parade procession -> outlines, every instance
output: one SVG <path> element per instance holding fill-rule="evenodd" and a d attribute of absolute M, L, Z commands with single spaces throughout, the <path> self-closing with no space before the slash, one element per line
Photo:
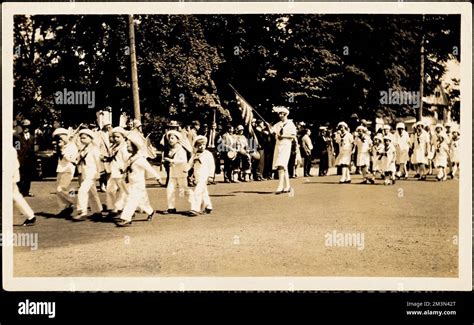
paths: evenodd
<path fill-rule="evenodd" d="M 11 102 L 4 109 L 4 161 L 12 192 L 4 186 L 5 226 L 20 234 L 38 236 L 39 249 L 33 252 L 23 247 L 14 247 L 15 277 L 227 276 L 231 277 L 316 276 L 450 277 L 458 274 L 460 230 L 467 161 L 465 156 L 471 129 L 466 127 L 471 107 L 462 101 L 466 85 L 460 82 L 466 63 L 460 59 L 460 15 L 314 14 L 276 12 L 248 14 L 168 14 L 166 10 L 151 14 L 17 14 L 13 20 L 11 85 Z"/>

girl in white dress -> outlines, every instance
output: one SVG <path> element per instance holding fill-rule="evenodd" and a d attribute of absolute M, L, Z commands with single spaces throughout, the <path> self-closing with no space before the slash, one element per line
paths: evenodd
<path fill-rule="evenodd" d="M 367 133 L 368 132 L 367 128 L 363 126 L 356 127 L 357 135 L 356 139 L 355 144 L 357 148 L 357 160 L 356 164 L 361 170 L 363 178 L 362 184 L 375 183 L 374 177 L 368 173 L 368 169 L 370 165 L 370 149 L 372 145 L 372 141 Z"/>
<path fill-rule="evenodd" d="M 449 146 L 447 142 L 447 135 L 443 133 L 439 133 L 436 135 L 437 139 L 437 143 L 435 147 L 435 151 L 434 164 L 438 171 L 437 177 L 436 177 L 438 181 L 446 181 L 447 177 L 446 169 L 448 160 L 449 152 Z"/>
<path fill-rule="evenodd" d="M 344 122 L 340 122 L 337 126 L 338 132 L 336 135 L 336 142 L 339 147 L 339 153 L 336 159 L 336 165 L 341 166 L 342 172 L 342 176 L 339 183 L 351 183 L 350 168 L 354 141 L 351 133 L 350 133 L 348 125 Z"/>
<path fill-rule="evenodd" d="M 280 121 L 270 128 L 270 131 L 275 135 L 276 141 L 273 159 L 273 169 L 278 171 L 279 183 L 275 194 L 289 193 L 291 190 L 289 179 L 288 166 L 289 158 L 290 158 L 292 142 L 296 137 L 297 132 L 296 127 L 292 120 L 288 120 L 289 110 L 285 107 L 274 107 L 273 111 L 279 114 Z"/>
<path fill-rule="evenodd" d="M 453 132 L 452 130 L 452 136 L 450 144 L 450 154 L 449 154 L 451 165 L 451 178 L 454 178 L 459 168 L 460 159 L 459 158 L 459 149 L 460 145 L 459 143 L 460 137 L 460 133 L 458 130 L 454 130 Z"/>
<path fill-rule="evenodd" d="M 430 138 L 428 133 L 424 130 L 422 122 L 416 122 L 414 126 L 415 126 L 416 130 L 414 135 L 413 146 L 413 163 L 417 166 L 419 178 L 419 180 L 426 180 L 426 165 L 428 165 L 428 161 L 430 142 Z"/>
<path fill-rule="evenodd" d="M 384 147 L 383 144 L 383 138 L 382 134 L 379 133 L 375 135 L 371 149 L 372 167 L 372 172 L 375 177 L 378 174 L 383 174 L 383 170 L 381 162 L 382 155 Z"/>
<path fill-rule="evenodd" d="M 397 131 L 394 138 L 395 138 L 394 144 L 396 148 L 396 163 L 398 171 L 396 175 L 398 179 L 402 178 L 406 179 L 408 175 L 407 167 L 407 163 L 409 159 L 409 149 L 411 144 L 410 137 L 408 133 L 405 129 L 405 124 L 400 122 L 396 126 Z"/>
<path fill-rule="evenodd" d="M 383 137 L 384 145 L 384 149 L 383 153 L 382 162 L 385 178 L 384 183 L 386 185 L 391 185 L 395 184 L 395 176 L 396 166 L 395 162 L 396 156 L 396 150 L 392 142 L 392 137 L 387 135 Z"/>

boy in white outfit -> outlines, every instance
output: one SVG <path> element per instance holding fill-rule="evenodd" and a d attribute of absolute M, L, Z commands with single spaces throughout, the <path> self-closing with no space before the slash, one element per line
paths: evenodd
<path fill-rule="evenodd" d="M 447 181 L 447 175 L 446 170 L 448 161 L 449 151 L 449 146 L 447 142 L 447 135 L 441 132 L 437 134 L 437 143 L 435 147 L 434 166 L 438 169 L 438 173 L 436 179 L 439 181 Z"/>
<path fill-rule="evenodd" d="M 336 159 L 336 165 L 341 167 L 342 175 L 339 183 L 351 183 L 351 178 L 350 171 L 354 140 L 348 126 L 346 122 L 340 122 L 337 126 L 338 131 L 337 131 L 335 140 L 339 147 L 339 153 Z"/>
<path fill-rule="evenodd" d="M 164 160 L 170 164 L 169 173 L 169 179 L 166 191 L 168 208 L 163 214 L 176 213 L 176 189 L 178 189 L 180 197 L 188 194 L 189 196 L 187 179 L 188 173 L 188 164 L 186 152 L 180 142 L 181 140 L 181 134 L 177 131 L 171 130 L 166 135 L 170 148 L 168 153 Z M 188 195 L 188 202 L 190 199 Z"/>
<path fill-rule="evenodd" d="M 386 135 L 383 137 L 384 145 L 384 149 L 382 159 L 382 166 L 383 164 L 385 178 L 384 183 L 386 185 L 395 185 L 395 175 L 396 167 L 395 163 L 396 155 L 396 150 L 392 142 L 392 137 Z"/>
<path fill-rule="evenodd" d="M 146 149 L 146 144 L 138 130 L 128 132 L 127 137 L 127 150 L 129 151 L 130 155 L 126 165 L 126 169 L 125 180 L 127 184 L 127 193 L 123 210 L 121 214 L 120 220 L 115 223 L 119 227 L 124 227 L 132 225 L 132 219 L 137 208 L 146 213 L 148 222 L 152 220 L 155 210 L 151 207 L 146 189 L 146 178 L 151 175 L 160 184 L 160 178 L 158 174 L 147 160 L 144 153 Z"/>
<path fill-rule="evenodd" d="M 53 132 L 53 138 L 57 138 L 59 153 L 58 162 L 56 171 L 57 173 L 57 187 L 56 192 L 58 205 L 61 210 L 59 216 L 70 217 L 73 211 L 73 206 L 75 201 L 69 194 L 69 188 L 76 168 L 75 164 L 77 160 L 78 152 L 77 146 L 70 140 L 70 133 L 67 129 L 59 128 Z"/>
<path fill-rule="evenodd" d="M 209 178 L 214 176 L 215 166 L 214 158 L 211 152 L 206 150 L 207 140 L 206 136 L 197 136 L 194 141 L 193 147 L 195 151 L 189 162 L 190 168 L 194 168 L 194 176 L 196 183 L 195 188 L 191 195 L 191 210 L 189 213 L 190 216 L 196 216 L 200 214 L 202 206 L 204 208 L 204 213 L 212 213 L 212 204 L 210 200 L 207 184 Z"/>
<path fill-rule="evenodd" d="M 36 218 L 33 211 L 20 192 L 17 184 L 20 180 L 20 175 L 19 170 L 20 164 L 18 158 L 17 150 L 13 147 L 11 147 L 11 155 L 13 159 L 13 176 L 12 180 L 13 190 L 12 194 L 13 196 L 13 201 L 22 214 L 28 218 L 23 222 L 22 226 L 33 226 L 36 222 Z"/>
<path fill-rule="evenodd" d="M 127 191 L 124 176 L 127 162 L 130 156 L 125 138 L 127 132 L 121 127 L 116 127 L 112 129 L 113 146 L 110 148 L 111 156 L 108 160 L 110 172 L 110 177 L 107 183 L 106 192 L 106 198 L 107 208 L 109 211 L 108 217 L 114 217 L 123 209 Z"/>
<path fill-rule="evenodd" d="M 92 143 L 94 138 L 94 132 L 88 129 L 79 130 L 79 139 L 83 146 L 83 148 L 79 151 L 78 162 L 79 181 L 80 185 L 77 197 L 77 215 L 73 217 L 73 220 L 78 221 L 83 221 L 87 215 L 88 205 L 89 198 L 91 201 L 91 210 L 93 214 L 92 217 L 101 217 L 102 206 L 96 187 L 96 181 L 99 177 L 100 159 L 100 152 L 98 147 Z"/>

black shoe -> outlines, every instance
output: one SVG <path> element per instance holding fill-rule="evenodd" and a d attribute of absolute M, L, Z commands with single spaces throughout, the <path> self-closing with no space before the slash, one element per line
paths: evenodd
<path fill-rule="evenodd" d="M 98 221 L 102 221 L 106 218 L 104 217 L 103 216 L 101 212 L 99 212 L 92 214 L 90 217 L 90 219 L 93 221 L 100 222 Z"/>
<path fill-rule="evenodd" d="M 176 214 L 177 210 L 174 208 L 172 209 L 168 209 L 164 211 L 163 210 L 163 214 Z"/>
<path fill-rule="evenodd" d="M 132 221 L 127 221 L 122 219 L 120 220 L 115 223 L 117 227 L 127 227 L 132 225 Z"/>
<path fill-rule="evenodd" d="M 36 221 L 36 217 L 31 218 L 33 219 L 27 219 L 23 222 L 22 226 L 31 226 L 35 225 Z"/>
<path fill-rule="evenodd" d="M 276 191 L 276 193 L 274 194 L 279 195 L 284 193 L 284 191 L 282 190 L 280 191 Z"/>
<path fill-rule="evenodd" d="M 375 179 L 372 178 L 368 180 L 371 184 L 375 184 Z"/>
<path fill-rule="evenodd" d="M 149 215 L 147 217 L 147 221 L 152 221 L 153 217 L 155 213 L 155 211 L 154 211 Z"/>
<path fill-rule="evenodd" d="M 62 217 L 66 217 L 66 218 L 71 216 L 73 212 L 73 208 L 72 207 L 68 207 L 62 210 L 62 211 L 58 213 L 58 216 Z"/>
<path fill-rule="evenodd" d="M 205 208 L 204 213 L 209 214 L 211 214 L 213 210 L 210 208 Z"/>
<path fill-rule="evenodd" d="M 189 210 L 191 211 L 188 211 L 187 215 L 191 217 L 194 217 L 200 215 L 200 213 L 194 210 Z"/>

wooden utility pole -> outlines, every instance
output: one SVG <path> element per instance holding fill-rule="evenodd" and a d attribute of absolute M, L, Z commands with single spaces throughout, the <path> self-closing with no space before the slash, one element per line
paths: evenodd
<path fill-rule="evenodd" d="M 128 18 L 129 32 L 130 52 L 131 66 L 132 88 L 133 98 L 134 114 L 134 118 L 141 122 L 141 118 L 139 96 L 138 80 L 137 65 L 135 43 L 135 39 L 134 24 L 133 15 L 129 15 Z"/>
<path fill-rule="evenodd" d="M 422 121 L 421 120 L 423 116 L 423 107 L 424 85 L 424 79 L 425 81 L 424 72 L 424 43 L 425 39 L 424 30 L 424 23 L 425 17 L 423 14 L 421 29 L 422 36 L 421 40 L 420 49 L 420 84 L 419 89 L 420 101 L 417 116 L 418 121 Z"/>

